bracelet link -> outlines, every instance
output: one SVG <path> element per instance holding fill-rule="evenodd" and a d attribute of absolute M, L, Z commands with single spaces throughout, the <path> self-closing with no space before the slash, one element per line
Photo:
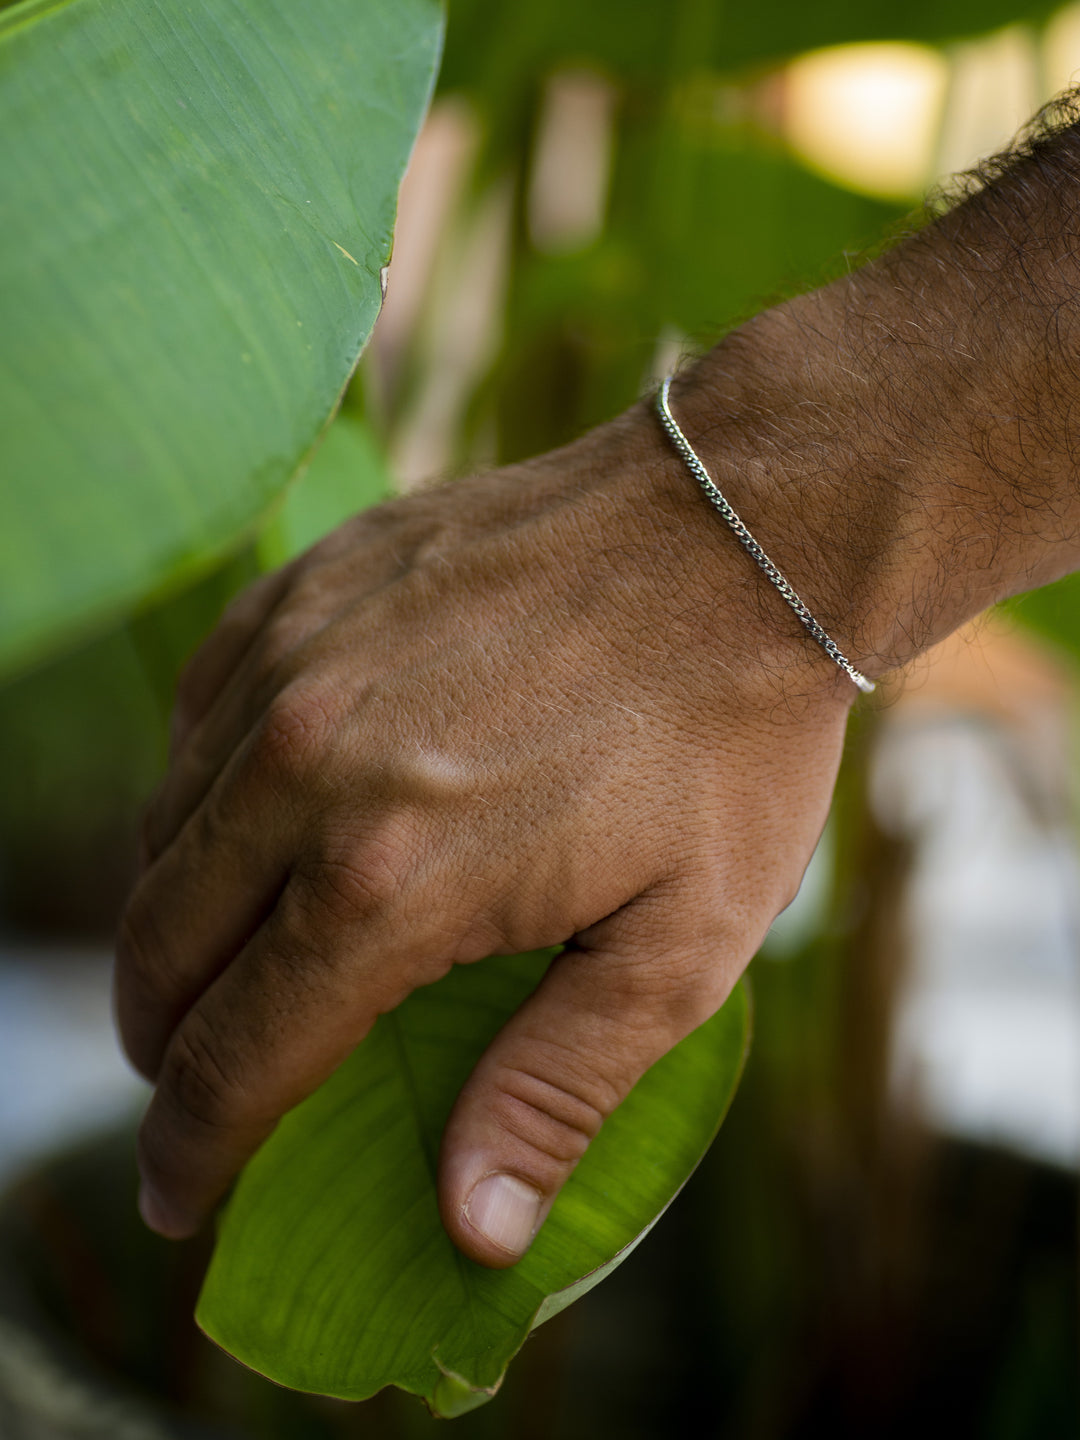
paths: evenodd
<path fill-rule="evenodd" d="M 664 380 L 657 394 L 657 410 L 662 424 L 674 446 L 699 484 L 708 500 L 720 514 L 743 547 L 777 590 L 810 635 L 863 693 L 872 693 L 877 685 L 860 672 L 843 653 L 838 645 L 816 619 L 777 565 L 771 560 L 710 476 L 705 466 L 673 416 L 668 399 L 672 378 L 670 373 Z"/>

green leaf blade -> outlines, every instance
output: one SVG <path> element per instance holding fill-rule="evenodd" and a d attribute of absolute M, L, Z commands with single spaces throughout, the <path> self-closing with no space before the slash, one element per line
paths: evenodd
<path fill-rule="evenodd" d="M 440 44 L 441 10 L 435 0 L 317 0 L 298 8 L 277 0 L 200 0 L 180 8 L 158 0 L 71 0 L 63 7 L 15 6 L 0 17 L 0 127 L 20 140 L 5 153 L 0 254 L 0 428 L 3 476 L 0 492 L 0 564 L 6 579 L 0 610 L 0 669 L 25 664 L 179 574 L 204 566 L 244 535 L 312 448 L 355 364 L 381 304 L 380 273 L 389 256 L 398 184 L 429 97 Z"/>
<path fill-rule="evenodd" d="M 584 1292 L 624 1257 L 685 1181 L 713 1137 L 737 1084 L 747 1043 L 749 1007 L 740 987 L 722 1010 L 653 1068 L 607 1122 L 568 1183 L 528 1255 L 510 1270 L 490 1271 L 456 1252 L 439 1223 L 434 1165 L 443 1126 L 460 1088 L 489 1040 L 537 984 L 551 958 L 547 952 L 457 969 L 436 985 L 419 990 L 387 1017 L 320 1091 L 290 1114 L 244 1172 L 222 1220 L 218 1243 L 197 1310 L 198 1321 L 210 1336 L 244 1363 L 286 1386 L 358 1401 L 391 1383 L 422 1396 L 439 1415 L 461 1414 L 492 1395 L 529 1330 Z"/>

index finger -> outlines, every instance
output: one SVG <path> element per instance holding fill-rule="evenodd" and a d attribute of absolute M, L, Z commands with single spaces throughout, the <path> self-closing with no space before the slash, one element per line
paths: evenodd
<path fill-rule="evenodd" d="M 373 871 L 346 881 L 346 896 L 338 879 L 293 878 L 270 918 L 183 1018 L 168 1044 L 139 1138 L 139 1167 L 144 1181 L 139 1206 L 150 1227 L 174 1239 L 194 1234 L 280 1117 L 314 1091 L 364 1038 L 378 1014 L 397 1005 L 417 985 L 435 980 L 453 963 L 452 943 L 430 895 L 417 892 L 403 912 L 394 879 Z M 408 924 L 406 914 L 425 918 Z"/>

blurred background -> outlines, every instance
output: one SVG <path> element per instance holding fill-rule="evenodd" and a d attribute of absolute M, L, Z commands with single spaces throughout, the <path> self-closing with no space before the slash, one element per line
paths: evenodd
<path fill-rule="evenodd" d="M 131 872 L 138 809 L 159 775 L 175 671 L 236 588 L 369 500 L 427 479 L 546 450 L 628 406 L 682 355 L 791 290 L 823 282 L 908 223 L 935 186 L 1001 148 L 1042 103 L 1080 76 L 1080 4 L 1058 9 L 1010 1 L 798 6 L 765 0 L 743 16 L 710 0 L 669 3 L 453 0 L 440 89 L 403 187 L 387 303 L 338 418 L 310 468 L 246 548 L 193 589 L 0 692 L 0 1216 L 0 1437 L 4 1440 L 178 1436 L 414 1437 L 435 1425 L 412 1399 L 388 1393 L 358 1408 L 294 1397 L 243 1371 L 197 1336 L 189 1317 L 205 1253 L 156 1241 L 134 1221 L 131 1129 L 144 1095 L 116 1052 L 109 1012 L 109 942 Z M 1065 1437 L 1080 1429 L 1077 1234 L 1080 1145 L 1080 960 L 1075 807 L 1080 585 L 1069 581 L 1004 606 L 889 685 L 854 718 L 834 814 L 800 894 L 751 967 L 756 1035 L 744 1083 L 716 1145 L 665 1221 L 615 1276 L 531 1339 L 494 1404 L 453 1424 L 468 1437 L 841 1436 Z"/>

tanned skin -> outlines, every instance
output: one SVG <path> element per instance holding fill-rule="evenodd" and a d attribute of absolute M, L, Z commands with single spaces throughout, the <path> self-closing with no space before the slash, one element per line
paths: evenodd
<path fill-rule="evenodd" d="M 455 1245 L 480 1263 L 504 1267 L 520 1257 L 598 1128 L 648 1066 L 718 1008 L 798 884 L 827 815 L 854 686 L 811 641 L 709 508 L 644 403 L 558 452 L 365 512 L 236 600 L 180 683 L 170 772 L 147 817 L 145 870 L 122 920 L 116 986 L 120 1031 L 133 1064 L 157 1085 L 140 1138 L 144 1218 L 165 1236 L 193 1234 L 282 1114 L 325 1080 L 383 1013 L 460 962 L 566 943 L 540 987 L 494 1040 L 460 1095 L 443 1139 L 439 1179 L 442 1219 Z M 854 274 L 758 316 L 681 375 L 671 397 L 677 418 L 752 531 L 856 665 L 872 677 L 903 664 L 994 601 L 1080 566 L 1080 488 L 1076 476 L 1080 363 L 1080 129 L 1064 106 L 964 201 Z"/>

